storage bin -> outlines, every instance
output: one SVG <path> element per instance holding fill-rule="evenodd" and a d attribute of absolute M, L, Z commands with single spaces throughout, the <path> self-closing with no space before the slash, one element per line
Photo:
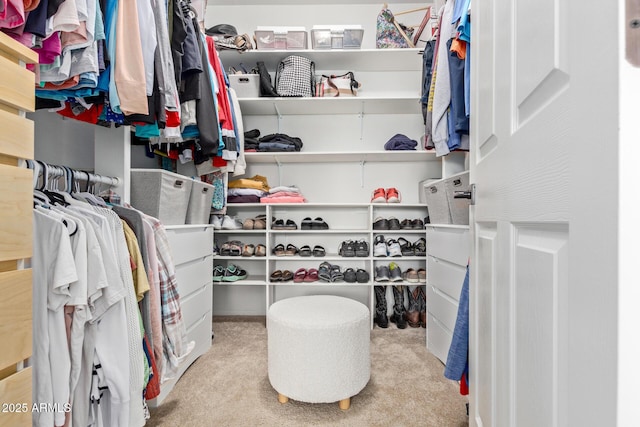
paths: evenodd
<path fill-rule="evenodd" d="M 258 27 L 254 33 L 256 41 L 257 49 L 270 50 L 302 50 L 307 49 L 307 33 L 305 27 Z"/>
<path fill-rule="evenodd" d="M 451 219 L 451 224 L 464 225 L 469 225 L 469 213 L 470 199 L 464 198 L 454 198 L 456 192 L 463 191 L 470 191 L 469 178 L 469 171 L 449 177 L 445 181 L 445 191 L 447 196 Z"/>
<path fill-rule="evenodd" d="M 469 191 L 469 172 L 464 172 L 441 180 L 429 183 L 423 186 L 423 197 L 428 207 L 430 220 L 431 224 L 444 224 L 469 225 L 469 211 L 470 199 L 456 199 L 454 196 L 456 191 Z"/>
<path fill-rule="evenodd" d="M 228 76 L 231 88 L 233 88 L 238 98 L 257 98 L 260 96 L 259 85 L 259 74 L 229 74 Z"/>
<path fill-rule="evenodd" d="M 423 186 L 423 193 L 425 202 L 428 208 L 429 218 L 430 223 L 435 224 L 450 224 L 451 222 L 447 197 L 445 192 L 445 188 L 443 180 L 439 180 Z"/>
<path fill-rule="evenodd" d="M 360 49 L 362 42 L 364 29 L 357 25 L 342 26 L 328 25 L 314 25 L 311 31 L 312 49 Z"/>
<path fill-rule="evenodd" d="M 184 225 L 186 218 L 193 180 L 185 176 L 159 169 L 131 169 L 131 203 L 133 207 L 160 220 L 165 225 Z"/>
<path fill-rule="evenodd" d="M 186 215 L 186 224 L 208 224 L 210 215 L 214 188 L 213 185 L 197 180 L 193 180 Z"/>

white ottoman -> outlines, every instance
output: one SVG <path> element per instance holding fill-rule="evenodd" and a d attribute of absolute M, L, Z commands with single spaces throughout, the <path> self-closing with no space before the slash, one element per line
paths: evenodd
<path fill-rule="evenodd" d="M 289 298 L 274 303 L 269 309 L 267 317 L 268 339 L 268 374 L 271 385 L 279 394 L 279 402 L 286 403 L 289 398 L 303 402 L 316 403 L 327 403 L 339 401 L 340 409 L 347 410 L 350 405 L 350 398 L 360 392 L 370 380 L 370 315 L 367 306 L 354 300 L 342 297 L 326 295 L 315 295 Z"/>

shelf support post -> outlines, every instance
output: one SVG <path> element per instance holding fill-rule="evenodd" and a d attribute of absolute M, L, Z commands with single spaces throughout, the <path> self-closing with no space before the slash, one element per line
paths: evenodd
<path fill-rule="evenodd" d="M 276 112 L 277 118 L 277 131 L 278 133 L 282 133 L 281 129 L 282 119 L 282 115 L 279 110 L 277 105 L 274 101 L 273 105 Z"/>
<path fill-rule="evenodd" d="M 361 101 L 361 109 L 359 114 L 360 126 L 360 140 L 363 141 L 364 139 L 364 101 Z"/>
<path fill-rule="evenodd" d="M 278 157 L 276 156 L 274 156 L 278 169 L 278 184 L 279 186 L 283 185 L 282 182 L 282 164 Z"/>

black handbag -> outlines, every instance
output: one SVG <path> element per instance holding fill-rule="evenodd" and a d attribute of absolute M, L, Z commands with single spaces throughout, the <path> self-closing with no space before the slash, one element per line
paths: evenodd
<path fill-rule="evenodd" d="M 279 95 L 275 89 L 272 83 L 271 77 L 265 66 L 264 62 L 260 61 L 261 62 L 257 62 L 256 70 L 259 77 L 259 88 L 261 97 L 278 97 Z"/>

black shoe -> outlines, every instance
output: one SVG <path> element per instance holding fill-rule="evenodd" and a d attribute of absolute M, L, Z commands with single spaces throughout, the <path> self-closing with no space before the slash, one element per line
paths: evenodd
<path fill-rule="evenodd" d="M 399 230 L 401 229 L 401 225 L 399 220 L 396 218 L 395 217 L 391 217 L 388 221 L 389 225 L 389 230 Z"/>
<path fill-rule="evenodd" d="M 356 279 L 358 283 L 368 283 L 370 278 L 369 274 L 366 270 L 362 269 L 357 269 L 356 274 Z"/>
<path fill-rule="evenodd" d="M 388 324 L 386 296 L 386 287 L 382 286 L 374 286 L 374 291 L 376 302 L 374 319 L 374 323 L 381 328 L 388 328 Z"/>
<path fill-rule="evenodd" d="M 344 271 L 343 275 L 344 281 L 348 283 L 355 283 L 357 279 L 357 275 L 356 271 L 352 268 L 348 268 Z"/>
<path fill-rule="evenodd" d="M 358 257 L 368 257 L 369 255 L 369 247 L 368 243 L 364 240 L 360 240 L 356 242 L 355 243 L 355 256 Z"/>
<path fill-rule="evenodd" d="M 339 249 L 338 254 L 343 257 L 355 257 L 356 255 L 356 250 L 354 242 L 351 240 L 346 240 L 341 243 Z"/>
<path fill-rule="evenodd" d="M 397 286 L 392 287 L 394 299 L 393 313 L 391 317 L 390 316 L 390 321 L 396 324 L 399 329 L 404 329 L 407 327 L 406 314 L 406 310 L 404 304 L 404 287 L 401 285 Z"/>
<path fill-rule="evenodd" d="M 376 230 L 388 230 L 389 228 L 389 224 L 388 220 L 384 218 L 380 217 L 376 218 L 373 224 L 373 229 Z"/>

